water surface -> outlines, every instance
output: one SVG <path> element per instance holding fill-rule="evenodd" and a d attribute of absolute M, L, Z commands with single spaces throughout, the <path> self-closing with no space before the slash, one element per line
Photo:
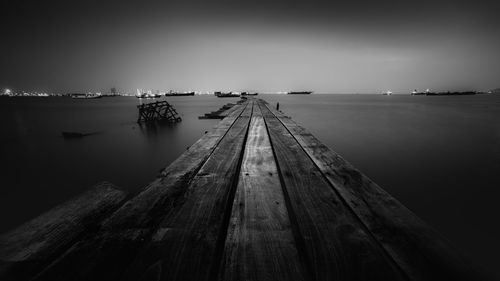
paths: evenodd
<path fill-rule="evenodd" d="M 273 106 L 279 101 L 281 110 L 310 131 L 323 142 L 341 155 L 445 236 L 473 261 L 500 277 L 497 255 L 500 250 L 500 229 L 496 221 L 496 214 L 500 213 L 499 195 L 500 179 L 500 95 L 454 96 L 450 97 L 359 95 L 259 95 Z M 168 97 L 184 121 L 174 126 L 163 126 L 151 131 L 136 125 L 138 99 L 134 98 L 106 98 L 91 100 L 76 100 L 64 98 L 0 98 L 0 123 L 2 127 L 0 138 L 1 167 L 0 212 L 0 231 L 4 231 L 25 221 L 81 192 L 96 182 L 107 180 L 132 192 L 140 190 L 157 175 L 158 171 L 169 164 L 218 122 L 217 120 L 198 120 L 197 116 L 216 109 L 228 102 L 237 102 L 237 98 L 219 99 L 212 96 Z M 97 132 L 84 139 L 66 140 L 61 137 L 61 131 Z"/>
<path fill-rule="evenodd" d="M 167 100 L 175 107 L 182 118 L 182 122 L 172 126 L 146 127 L 137 125 L 139 99 L 132 97 L 124 97 L 93 99 L 49 98 L 0 98 L 0 122 L 2 129 L 0 137 L 1 172 L 2 184 L 0 192 L 0 232 L 7 230 L 72 197 L 98 182 L 106 180 L 130 192 L 138 191 L 154 179 L 160 170 L 168 165 L 216 124 L 219 120 L 198 120 L 198 116 L 217 109 L 227 103 L 238 99 L 220 99 L 204 96 L 172 97 Z M 61 135 L 61 131 L 74 131 L 96 134 L 80 139 L 64 139 Z"/>
<path fill-rule="evenodd" d="M 282 111 L 306 128 L 324 143 L 342 156 L 442 234 L 473 260 L 500 278 L 498 253 L 500 249 L 500 227 L 497 222 L 497 216 L 500 212 L 498 201 L 500 193 L 500 95 L 451 96 L 363 95 L 313 95 L 304 96 L 288 95 L 269 95 L 264 98 L 274 107 L 278 101 Z"/>

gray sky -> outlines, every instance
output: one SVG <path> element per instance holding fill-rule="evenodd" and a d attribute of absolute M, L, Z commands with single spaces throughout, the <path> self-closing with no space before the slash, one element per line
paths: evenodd
<path fill-rule="evenodd" d="M 500 87 L 500 32 L 499 5 L 492 1 L 327 1 L 207 1 L 195 0 L 163 3 L 110 1 L 103 3 L 92 1 L 8 1 L 1 4 L 0 9 L 4 12 L 0 29 L 2 34 L 0 86 L 21 90 L 76 91 L 105 91 L 114 86 L 122 90 L 132 91 L 136 88 L 213 91 L 218 90 L 253 90 L 262 91 L 313 90 L 317 92 L 350 93 L 369 93 L 390 90 L 394 92 L 409 92 L 414 89 L 453 90 L 485 90 Z"/>

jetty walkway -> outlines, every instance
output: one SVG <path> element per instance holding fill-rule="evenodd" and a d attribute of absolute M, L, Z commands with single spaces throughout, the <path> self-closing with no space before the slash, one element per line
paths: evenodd
<path fill-rule="evenodd" d="M 479 280 L 473 267 L 461 257 L 447 241 L 381 188 L 291 119 L 259 99 L 250 98 L 230 108 L 229 114 L 212 130 L 208 132 L 138 194 L 128 195 L 109 183 L 99 184 L 85 194 L 0 237 L 0 280 L 298 280 Z"/>

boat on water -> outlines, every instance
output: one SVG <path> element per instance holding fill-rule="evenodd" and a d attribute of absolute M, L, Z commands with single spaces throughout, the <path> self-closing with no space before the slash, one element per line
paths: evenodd
<path fill-rule="evenodd" d="M 255 96 L 259 94 L 257 93 L 253 93 L 243 92 L 242 91 L 241 96 Z"/>
<path fill-rule="evenodd" d="M 175 92 L 169 91 L 171 92 L 165 93 L 165 96 L 194 96 L 195 94 L 195 92 L 194 91 L 186 92 Z"/>
<path fill-rule="evenodd" d="M 76 99 L 89 99 L 102 98 L 102 94 L 100 92 L 94 93 L 92 93 L 90 92 L 85 94 L 81 93 L 76 93 L 70 94 L 71 98 Z"/>
<path fill-rule="evenodd" d="M 394 94 L 390 91 L 385 91 L 387 92 L 383 92 L 382 95 L 390 95 Z"/>
<path fill-rule="evenodd" d="M 474 91 L 471 91 L 457 92 L 453 92 L 447 91 L 449 92 L 426 93 L 427 96 L 448 96 L 465 95 L 475 95 L 478 93 Z"/>
<path fill-rule="evenodd" d="M 218 91 L 214 92 L 214 94 L 215 96 L 220 98 L 235 97 L 240 97 L 240 95 L 238 94 L 234 94 L 236 93 L 230 92 L 225 93 L 223 92 Z"/>
<path fill-rule="evenodd" d="M 310 94 L 313 92 L 311 91 L 291 91 L 287 92 L 287 94 Z"/>

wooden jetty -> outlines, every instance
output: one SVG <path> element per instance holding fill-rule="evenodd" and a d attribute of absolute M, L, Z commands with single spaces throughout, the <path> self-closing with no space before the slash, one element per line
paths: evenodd
<path fill-rule="evenodd" d="M 245 102 L 246 102 L 246 98 L 243 98 L 235 104 L 231 103 L 226 104 L 216 111 L 213 111 L 209 113 L 205 113 L 203 116 L 199 116 L 198 119 L 222 119 L 224 118 L 233 112 L 236 108 L 232 108 L 236 105 Z"/>
<path fill-rule="evenodd" d="M 485 280 L 481 275 L 443 238 L 395 199 L 291 119 L 266 104 L 263 100 L 251 98 L 233 107 L 231 113 L 193 145 L 138 194 L 124 201 L 125 195 L 108 186 L 103 195 L 85 197 L 29 223 L 0 237 L 0 280 L 274 280 L 415 280 Z"/>
<path fill-rule="evenodd" d="M 163 121 L 170 122 L 179 122 L 182 120 L 173 106 L 166 101 L 159 101 L 151 103 L 146 103 L 138 105 L 139 112 L 138 123 L 145 122 Z"/>

